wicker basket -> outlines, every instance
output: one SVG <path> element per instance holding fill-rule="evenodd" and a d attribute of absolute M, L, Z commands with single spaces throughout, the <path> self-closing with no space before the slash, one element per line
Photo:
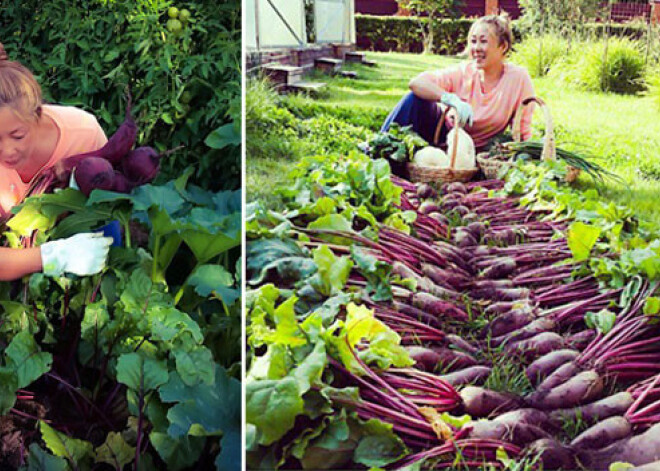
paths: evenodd
<path fill-rule="evenodd" d="M 487 179 L 494 179 L 502 177 L 509 169 L 512 165 L 512 161 L 509 159 L 504 160 L 490 156 L 489 152 L 482 152 L 477 155 L 477 162 L 483 173 Z"/>
<path fill-rule="evenodd" d="M 466 182 L 472 179 L 478 171 L 477 167 L 470 169 L 456 169 L 455 166 L 458 138 L 457 132 L 450 153 L 450 164 L 449 168 L 428 167 L 415 164 L 411 162 L 407 163 L 407 168 L 410 175 L 410 180 L 419 183 L 433 183 L 438 182 L 442 183 L 459 182 Z M 437 146 L 440 132 L 445 119 L 448 108 L 446 108 L 437 124 L 432 144 Z"/>
<path fill-rule="evenodd" d="M 533 102 L 537 103 L 544 113 L 545 123 L 545 129 L 544 144 L 541 156 L 542 160 L 556 160 L 556 148 L 554 132 L 554 123 L 548 106 L 541 98 L 535 97 L 531 97 L 524 100 L 516 111 L 512 128 L 513 138 L 514 142 L 521 142 L 521 124 L 523 111 L 524 107 Z M 482 152 L 477 155 L 477 161 L 485 176 L 490 179 L 501 178 L 513 164 L 512 159 L 500 159 L 491 157 L 488 152 Z M 577 179 L 581 171 L 580 169 L 570 166 L 564 181 L 571 183 Z"/>

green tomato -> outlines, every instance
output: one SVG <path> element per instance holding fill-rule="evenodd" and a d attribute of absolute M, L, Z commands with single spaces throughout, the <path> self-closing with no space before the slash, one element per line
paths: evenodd
<path fill-rule="evenodd" d="M 182 23 L 178 20 L 176 19 L 172 19 L 168 20 L 166 25 L 169 31 L 173 33 L 180 33 L 183 27 Z"/>
<path fill-rule="evenodd" d="M 186 9 L 182 9 L 179 13 L 179 18 L 183 23 L 187 23 L 189 20 L 191 16 L 191 12 L 190 11 Z"/>
<path fill-rule="evenodd" d="M 180 99 L 181 103 L 186 104 L 190 103 L 193 97 L 192 93 L 188 91 L 184 91 L 182 94 Z"/>
<path fill-rule="evenodd" d="M 179 14 L 179 9 L 175 7 L 170 7 L 168 10 L 168 16 L 173 19 L 177 18 L 177 17 Z"/>

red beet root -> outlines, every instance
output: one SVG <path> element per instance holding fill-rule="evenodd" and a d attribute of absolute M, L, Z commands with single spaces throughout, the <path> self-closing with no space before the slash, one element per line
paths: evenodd
<path fill-rule="evenodd" d="M 136 185 L 131 182 L 122 174 L 116 171 L 115 170 L 113 191 L 120 193 L 130 193 Z"/>
<path fill-rule="evenodd" d="M 154 180 L 158 173 L 159 169 L 159 159 L 181 148 L 181 146 L 159 155 L 156 150 L 150 147 L 138 147 L 124 156 L 121 163 L 123 172 L 128 179 L 140 185 L 148 183 Z"/>
<path fill-rule="evenodd" d="M 82 193 L 88 196 L 93 189 L 112 190 L 114 189 L 115 174 L 111 164 L 106 160 L 100 157 L 87 157 L 80 162 L 76 167 L 75 174 L 76 181 Z"/>

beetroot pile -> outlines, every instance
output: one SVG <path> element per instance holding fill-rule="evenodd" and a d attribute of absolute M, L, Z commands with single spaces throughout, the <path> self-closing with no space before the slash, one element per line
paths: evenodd
<path fill-rule="evenodd" d="M 74 172 L 75 180 L 81 191 L 87 196 L 95 189 L 127 193 L 137 186 L 152 182 L 158 174 L 159 168 L 159 159 L 179 149 L 173 149 L 162 154 L 150 147 L 140 147 L 133 149 L 137 136 L 138 129 L 131 115 L 131 100 L 129 94 L 124 121 L 103 147 L 97 150 L 69 157 L 60 161 L 51 168 L 43 170 L 39 176 L 34 179 L 34 183 L 29 192 L 30 195 L 39 194 L 50 191 L 55 188 L 63 188 L 69 185 L 72 171 Z"/>
<path fill-rule="evenodd" d="M 373 310 L 377 318 L 397 332 L 416 365 L 412 367 L 377 371 L 360 362 L 367 376 L 356 376 L 338 362 L 330 361 L 338 377 L 360 389 L 360 402 L 338 397 L 332 399 L 354 409 L 362 419 L 376 418 L 389 423 L 413 453 L 391 467 L 395 468 L 432 458 L 436 467 L 451 467 L 460 452 L 464 464 L 478 468 L 486 463 L 502 468 L 501 452 L 509 458 L 536 458 L 544 469 L 575 469 L 606 470 L 617 460 L 639 466 L 660 460 L 660 324 L 654 316 L 645 315 L 645 305 L 658 291 L 658 285 L 639 279 L 620 289 L 603 287 L 587 269 L 581 277 L 565 237 L 569 221 L 541 221 L 550 212 L 532 211 L 521 206 L 515 197 L 492 196 L 504 183 L 499 180 L 444 185 L 439 193 L 426 184 L 414 184 L 393 176 L 392 181 L 404 190 L 400 209 L 418 212 L 413 236 L 381 225 L 377 243 L 352 232 L 322 231 L 353 240 L 370 254 L 392 266 L 393 274 L 416 281 L 417 291 L 392 285 L 393 301 L 381 302 L 363 295 L 363 303 Z M 527 381 L 527 394 L 488 389 L 496 365 L 503 362 L 519 366 L 522 380 Z M 602 330 L 586 324 L 584 315 L 601 311 L 613 315 L 613 327 Z M 349 286 L 364 287 L 368 281 L 354 269 L 349 278 Z M 471 419 L 467 424 L 449 420 L 445 412 L 456 418 L 467 413 Z M 338 254 L 348 252 L 342 246 L 330 246 Z M 571 434 L 566 431 L 571 426 L 580 429 Z M 660 469 L 657 463 L 647 469 Z"/>

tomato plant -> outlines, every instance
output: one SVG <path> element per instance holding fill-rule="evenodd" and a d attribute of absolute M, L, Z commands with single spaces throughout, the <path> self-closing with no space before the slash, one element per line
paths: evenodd
<path fill-rule="evenodd" d="M 2 2 L 0 20 L 0 37 L 10 57 L 19 60 L 32 70 L 42 86 L 45 98 L 49 102 L 83 107 L 94 114 L 109 134 L 119 125 L 123 113 L 125 86 L 130 85 L 136 104 L 135 114 L 139 128 L 138 145 L 147 144 L 161 150 L 184 144 L 185 150 L 163 162 L 163 181 L 179 175 L 191 164 L 196 170 L 191 181 L 211 189 L 234 189 L 240 179 L 240 146 L 226 143 L 220 150 L 203 144 L 211 131 L 229 124 L 236 130 L 240 129 L 241 98 L 240 53 L 240 0 L 226 0 L 219 2 L 184 1 L 172 6 L 172 1 L 90 0 L 40 2 L 36 0 Z M 170 7 L 179 9 L 174 30 L 182 29 L 175 34 L 166 26 Z M 185 112 L 181 95 L 188 90 L 194 98 L 189 102 L 190 110 Z"/>

